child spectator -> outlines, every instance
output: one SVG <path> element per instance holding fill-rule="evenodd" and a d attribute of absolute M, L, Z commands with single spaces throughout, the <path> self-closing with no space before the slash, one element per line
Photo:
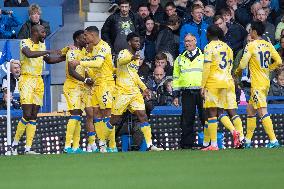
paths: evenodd
<path fill-rule="evenodd" d="M 269 96 L 283 96 L 284 98 L 284 67 L 282 66 L 281 68 L 276 71 L 275 79 L 272 80 L 269 92 Z M 269 102 L 272 104 L 284 104 L 284 100 L 273 100 Z"/>

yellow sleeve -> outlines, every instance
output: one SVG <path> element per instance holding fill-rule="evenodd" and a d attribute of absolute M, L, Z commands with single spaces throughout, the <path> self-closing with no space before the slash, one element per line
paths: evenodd
<path fill-rule="evenodd" d="M 136 74 L 137 79 L 136 77 L 136 79 L 138 87 L 143 91 L 147 89 L 146 85 L 143 83 L 138 74 Z"/>
<path fill-rule="evenodd" d="M 271 58 L 272 58 L 274 62 L 273 63 L 269 65 L 269 70 L 273 71 L 274 70 L 279 67 L 282 63 L 282 60 L 279 54 L 271 44 L 270 51 L 271 49 Z"/>
<path fill-rule="evenodd" d="M 246 68 L 248 66 L 249 60 L 250 60 L 252 55 L 251 52 L 249 44 L 247 44 L 244 50 L 244 52 L 239 65 L 235 72 L 236 75 L 239 76 L 241 75 L 242 71 L 242 69 Z"/>
<path fill-rule="evenodd" d="M 208 62 L 204 63 L 204 65 L 202 77 L 202 81 L 201 88 L 204 88 L 207 82 L 207 80 L 209 76 L 211 64 L 211 62 Z"/>
<path fill-rule="evenodd" d="M 88 60 L 86 60 L 80 61 L 80 65 L 84 66 L 85 67 L 96 68 L 100 68 L 104 62 L 107 55 L 110 54 L 111 54 L 111 50 L 109 46 L 104 45 L 104 46 L 101 47 L 97 54 L 98 55 L 95 55 L 92 59 Z"/>
<path fill-rule="evenodd" d="M 61 49 L 61 53 L 62 55 L 66 55 L 69 50 L 69 47 L 67 46 Z"/>
<path fill-rule="evenodd" d="M 131 54 L 127 51 L 125 50 L 123 50 L 119 52 L 117 60 L 117 64 L 120 65 L 124 65 L 130 63 L 132 58 Z"/>
<path fill-rule="evenodd" d="M 66 61 L 69 62 L 75 60 L 76 60 L 76 52 L 73 50 L 69 50 L 66 54 Z"/>
<path fill-rule="evenodd" d="M 179 62 L 181 58 L 180 56 L 178 57 L 177 57 L 174 63 L 173 76 L 173 90 L 179 90 L 180 88 L 179 84 L 180 70 Z"/>

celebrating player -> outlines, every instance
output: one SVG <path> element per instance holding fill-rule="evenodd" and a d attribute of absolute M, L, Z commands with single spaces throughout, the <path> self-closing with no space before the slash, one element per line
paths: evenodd
<path fill-rule="evenodd" d="M 241 75 L 241 70 L 248 66 L 251 74 L 251 96 L 249 102 L 249 104 L 253 106 L 248 106 L 247 111 L 247 117 L 248 115 L 247 123 L 246 148 L 251 148 L 251 140 L 254 131 L 256 127 L 256 111 L 261 119 L 262 124 L 270 140 L 269 144 L 266 145 L 266 147 L 271 148 L 280 147 L 279 143 L 274 133 L 272 121 L 268 113 L 267 108 L 267 104 L 266 100 L 268 93 L 270 85 L 270 81 L 269 76 L 270 71 L 276 69 L 282 62 L 281 58 L 277 52 L 274 48 L 272 44 L 262 39 L 261 37 L 265 30 L 264 25 L 260 21 L 256 22 L 252 22 L 250 32 L 250 34 L 254 41 L 247 44 L 245 48 L 244 53 L 239 66 L 236 71 L 236 75 Z"/>
<path fill-rule="evenodd" d="M 205 48 L 204 53 L 204 69 L 203 73 L 201 94 L 205 97 L 204 108 L 208 109 L 207 110 L 208 116 L 208 129 L 210 136 L 211 141 L 211 145 L 202 150 L 218 150 L 217 141 L 217 127 L 218 125 L 217 116 L 219 113 L 219 120 L 223 123 L 226 128 L 232 127 L 232 132 L 234 139 L 234 144 L 238 144 L 239 136 L 228 116 L 222 114 L 224 109 L 228 104 L 231 97 L 228 92 L 229 85 L 232 81 L 231 73 L 233 53 L 230 47 L 225 43 L 221 41 L 224 35 L 222 30 L 216 25 L 211 25 L 207 30 L 207 37 L 210 42 Z"/>
<path fill-rule="evenodd" d="M 32 28 L 32 33 L 31 38 L 25 39 L 21 41 L 20 46 L 21 75 L 19 81 L 20 100 L 22 105 L 23 112 L 23 116 L 19 122 L 17 128 L 13 143 L 12 144 L 12 152 L 15 156 L 17 153 L 17 149 L 18 143 L 24 132 L 26 131 L 26 139 L 25 154 L 38 154 L 31 150 L 32 142 L 35 134 L 37 121 L 37 116 L 39 109 L 42 104 L 43 97 L 44 91 L 44 85 L 42 77 L 42 70 L 44 61 L 50 64 L 57 63 L 65 60 L 65 56 L 50 57 L 49 55 L 58 52 L 54 51 L 47 50 L 45 45 L 44 40 L 46 36 L 45 28 L 41 25 L 34 25 Z"/>
<path fill-rule="evenodd" d="M 67 108 L 71 115 L 67 125 L 66 138 L 64 152 L 69 153 L 80 153 L 83 151 L 79 147 L 80 136 L 81 126 L 81 116 L 85 106 L 84 100 L 85 96 L 85 84 L 92 85 L 93 83 L 91 79 L 85 77 L 85 69 L 83 66 L 79 66 L 75 67 L 71 66 L 70 62 L 74 60 L 80 60 L 84 58 L 86 53 L 86 49 L 85 48 L 86 44 L 84 36 L 84 30 L 77 30 L 73 35 L 75 49 L 71 50 L 71 49 L 67 52 L 66 57 L 66 80 L 64 84 L 63 89 L 67 104 Z M 71 148 L 71 142 L 73 139 L 73 148 Z"/>
<path fill-rule="evenodd" d="M 150 98 L 150 91 L 141 80 L 137 72 L 138 72 L 140 55 L 139 54 L 140 43 L 140 39 L 138 35 L 134 33 L 130 33 L 127 37 L 127 41 L 129 45 L 129 49 L 125 49 L 119 52 L 117 62 L 117 67 L 116 76 L 117 74 L 116 82 L 115 95 L 115 99 L 113 103 L 112 114 L 110 124 L 114 125 L 121 122 L 122 114 L 128 109 L 137 116 L 140 123 L 140 128 L 144 135 L 148 150 L 157 151 L 163 150 L 160 148 L 158 148 L 152 144 L 152 138 L 151 129 L 145 110 L 145 106 L 143 97 Z M 143 92 L 143 96 L 140 91 L 140 88 Z"/>

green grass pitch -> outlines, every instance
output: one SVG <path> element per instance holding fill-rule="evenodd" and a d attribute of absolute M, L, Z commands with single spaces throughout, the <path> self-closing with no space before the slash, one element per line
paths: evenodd
<path fill-rule="evenodd" d="M 143 152 L 114 153 L 110 154 L 91 154 L 69 155 L 65 154 L 57 155 L 20 156 L 0 157 L 0 188 L 3 189 L 66 189 L 131 189 L 161 189 L 224 189 L 284 189 L 284 148 L 276 149 L 263 149 L 239 150 L 224 150 L 216 152 L 206 152 L 185 150 L 185 151 Z"/>

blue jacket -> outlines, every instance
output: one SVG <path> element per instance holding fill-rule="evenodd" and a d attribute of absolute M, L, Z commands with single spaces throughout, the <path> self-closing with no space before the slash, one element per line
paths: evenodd
<path fill-rule="evenodd" d="M 197 47 L 201 49 L 203 51 L 205 46 L 206 46 L 208 42 L 207 39 L 206 34 L 208 26 L 208 24 L 204 21 L 201 22 L 199 27 L 195 22 L 191 22 L 182 26 L 180 33 L 180 38 L 179 53 L 181 53 L 185 50 L 184 41 L 184 37 L 187 36 L 185 35 L 189 33 L 194 34 L 197 40 Z"/>
<path fill-rule="evenodd" d="M 13 34 L 12 31 L 12 27 L 16 27 L 20 25 L 21 24 L 18 20 L 14 15 L 13 13 L 11 16 L 7 15 L 3 15 L 3 13 L 0 17 L 0 39 L 7 39 L 11 38 Z"/>

